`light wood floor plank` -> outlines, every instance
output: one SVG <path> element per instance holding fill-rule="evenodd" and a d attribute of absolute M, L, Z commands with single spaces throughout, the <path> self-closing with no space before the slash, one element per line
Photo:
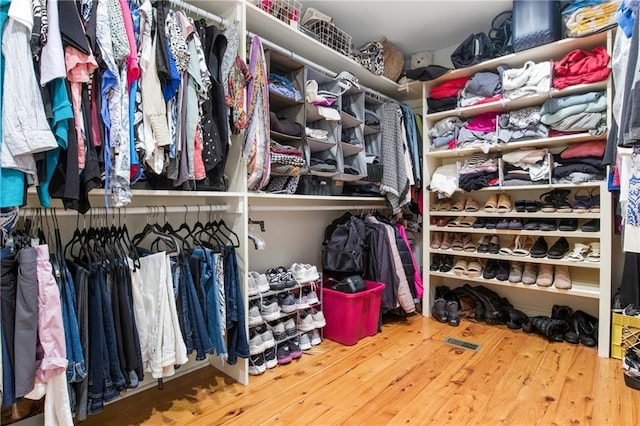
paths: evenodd
<path fill-rule="evenodd" d="M 634 426 L 640 424 L 640 393 L 625 386 L 619 360 L 598 358 L 595 349 L 561 343 L 551 343 L 541 336 L 510 330 L 503 326 L 491 326 L 463 321 L 460 327 L 452 327 L 417 315 L 404 320 L 385 323 L 381 333 L 349 347 L 327 340 L 297 361 L 251 378 L 248 388 L 238 384 L 210 367 L 166 383 L 163 391 L 152 389 L 106 406 L 103 413 L 89 417 L 83 425 L 202 425 L 311 424 L 315 425 L 404 424 L 499 424 L 518 425 L 581 424 Z M 482 348 L 476 353 L 442 344 L 446 335 L 481 344 Z"/>

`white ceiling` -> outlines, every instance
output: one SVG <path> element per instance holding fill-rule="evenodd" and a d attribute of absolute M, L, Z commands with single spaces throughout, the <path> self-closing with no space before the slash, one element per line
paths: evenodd
<path fill-rule="evenodd" d="M 493 18 L 498 13 L 512 8 L 512 0 L 397 0 L 393 1 L 371 0 L 299 0 L 302 4 L 302 14 L 310 6 L 332 17 L 335 25 L 352 36 L 352 41 L 357 49 L 369 41 L 376 40 L 384 36 L 408 57 L 414 53 L 426 51 L 435 51 L 459 44 L 471 33 L 482 31 L 488 32 Z"/>

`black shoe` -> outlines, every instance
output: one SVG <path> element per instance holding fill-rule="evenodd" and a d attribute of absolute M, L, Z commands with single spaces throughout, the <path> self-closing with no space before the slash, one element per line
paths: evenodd
<path fill-rule="evenodd" d="M 518 329 L 522 328 L 524 324 L 528 321 L 528 316 L 521 311 L 514 308 L 507 298 L 502 298 L 502 315 L 505 322 L 508 328 L 513 329 Z"/>
<path fill-rule="evenodd" d="M 531 219 L 526 222 L 523 227 L 524 230 L 539 230 L 540 228 L 541 221 L 538 219 Z"/>
<path fill-rule="evenodd" d="M 496 218 L 488 218 L 486 222 L 485 227 L 487 229 L 496 229 L 496 226 L 499 220 Z"/>
<path fill-rule="evenodd" d="M 563 340 L 569 343 L 574 344 L 579 344 L 579 336 L 573 322 L 573 311 L 571 307 L 564 305 L 554 305 L 552 308 L 552 314 L 551 318 L 554 319 L 564 321 L 568 326 L 568 331 L 565 332 L 563 336 Z"/>
<path fill-rule="evenodd" d="M 580 310 L 574 312 L 573 319 L 580 338 L 580 343 L 589 347 L 594 347 L 597 345 L 598 323 L 598 319 Z"/>
<path fill-rule="evenodd" d="M 544 219 L 540 221 L 540 226 L 539 230 L 542 231 L 556 231 L 557 229 L 556 219 Z"/>
<path fill-rule="evenodd" d="M 452 255 L 443 255 L 442 262 L 442 263 L 439 270 L 441 272 L 450 272 L 453 267 L 453 262 L 454 256 Z"/>
<path fill-rule="evenodd" d="M 600 230 L 600 220 L 598 219 L 594 219 L 590 221 L 589 221 L 582 225 L 581 230 L 584 232 L 599 232 Z"/>
<path fill-rule="evenodd" d="M 433 271 L 439 271 L 443 262 L 443 259 L 441 259 L 445 256 L 440 254 L 435 254 L 432 258 L 432 262 L 430 266 L 430 270 Z"/>
<path fill-rule="evenodd" d="M 564 219 L 561 219 L 558 228 L 561 231 L 576 231 L 578 226 L 578 220 L 573 218 L 568 218 Z"/>
<path fill-rule="evenodd" d="M 488 279 L 492 279 L 496 277 L 498 265 L 498 261 L 495 259 L 489 259 L 483 271 L 483 278 Z"/>
<path fill-rule="evenodd" d="M 508 261 L 504 260 L 499 260 L 498 262 L 495 279 L 496 278 L 500 281 L 507 281 L 509 277 L 510 269 L 510 264 Z"/>
<path fill-rule="evenodd" d="M 565 237 L 562 237 L 556 241 L 551 247 L 548 251 L 547 257 L 551 259 L 562 259 L 566 254 L 569 250 L 569 244 Z"/>
<path fill-rule="evenodd" d="M 480 217 L 478 218 L 477 218 L 476 222 L 473 223 L 472 228 L 484 228 L 487 222 L 487 219 L 485 218 Z"/>
<path fill-rule="evenodd" d="M 546 256 L 547 254 L 548 246 L 546 240 L 541 235 L 536 241 L 532 247 L 530 251 L 530 256 L 533 258 L 542 258 Z"/>
<path fill-rule="evenodd" d="M 569 325 L 565 322 L 560 320 L 556 320 L 545 316 L 541 316 L 533 318 L 532 323 L 535 328 L 537 332 L 541 334 L 551 341 L 563 341 L 563 337 L 565 333 L 569 330 Z"/>
<path fill-rule="evenodd" d="M 446 303 L 445 307 L 447 319 L 448 324 L 452 326 L 458 326 L 460 323 L 460 317 L 458 313 L 458 302 L 452 300 L 447 302 Z"/>
<path fill-rule="evenodd" d="M 442 323 L 447 323 L 446 301 L 442 298 L 440 298 L 435 300 L 432 309 L 432 316 L 438 321 Z"/>

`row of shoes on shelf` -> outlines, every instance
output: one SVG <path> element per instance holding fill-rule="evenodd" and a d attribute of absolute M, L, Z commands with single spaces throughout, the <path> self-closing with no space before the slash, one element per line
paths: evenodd
<path fill-rule="evenodd" d="M 295 334 L 287 340 L 276 340 L 273 333 L 267 328 L 261 326 L 256 328 L 251 331 L 250 346 L 249 375 L 259 375 L 263 373 L 268 369 L 274 368 L 278 365 L 285 365 L 290 363 L 294 360 L 301 358 L 304 351 L 307 351 L 313 347 L 319 345 L 323 340 L 317 328 L 311 332 L 299 335 Z"/>
<path fill-rule="evenodd" d="M 540 195 L 540 201 L 530 200 L 517 200 L 513 202 L 511 197 L 508 193 L 491 194 L 483 206 L 483 210 L 488 213 L 508 213 L 514 210 L 514 205 L 517 212 L 529 212 L 534 213 L 540 211 L 547 213 L 555 212 L 562 213 L 600 213 L 600 196 L 594 189 L 580 188 L 575 193 L 573 202 L 568 201 L 572 190 L 564 189 L 554 189 Z M 471 196 L 461 196 L 456 199 L 448 198 L 436 201 L 431 207 L 431 211 L 470 212 L 480 212 L 480 203 Z"/>
<path fill-rule="evenodd" d="M 311 324 L 316 324 L 315 328 L 325 327 L 316 325 L 325 323 L 324 316 L 321 310 L 318 310 L 313 306 L 318 304 L 319 300 L 314 290 L 304 288 L 296 298 L 294 294 L 289 292 L 271 296 L 265 297 L 258 301 L 250 301 L 249 306 L 248 319 L 249 327 L 254 327 L 262 324 L 268 322 L 276 321 L 299 310 L 301 318 Z M 307 319 L 307 312 L 310 319 Z"/>
<path fill-rule="evenodd" d="M 253 296 L 270 291 L 279 291 L 294 288 L 298 285 L 318 281 L 320 277 L 317 267 L 309 264 L 294 263 L 289 269 L 282 266 L 274 268 L 269 268 L 264 274 L 254 271 L 249 271 L 248 290 L 248 296 Z"/>
<path fill-rule="evenodd" d="M 520 218 L 500 217 L 502 218 L 492 217 L 459 216 L 454 219 L 447 217 L 431 217 L 431 224 L 439 227 L 462 228 L 485 229 L 510 230 L 530 230 L 550 232 L 559 230 L 565 232 L 572 232 L 577 231 L 579 227 L 582 232 L 600 232 L 600 219 L 587 220 L 580 226 L 578 218 L 565 218 L 558 220 L 537 218 L 525 220 Z"/>
<path fill-rule="evenodd" d="M 574 311 L 571 307 L 564 305 L 553 305 L 550 316 L 534 316 L 530 317 L 513 306 L 508 299 L 500 296 L 495 292 L 481 285 L 473 287 L 467 283 L 460 287 L 450 289 L 446 286 L 437 286 L 435 300 L 432 309 L 432 315 L 437 321 L 455 326 L 460 324 L 461 319 L 465 318 L 493 325 L 505 325 L 512 330 L 521 329 L 527 333 L 537 333 L 554 342 L 561 342 L 565 341 L 571 344 L 580 343 L 591 348 L 597 345 L 598 319 L 581 310 Z"/>
<path fill-rule="evenodd" d="M 448 250 L 471 253 L 496 254 L 519 257 L 544 258 L 559 260 L 564 259 L 574 262 L 590 261 L 595 263 L 600 262 L 600 243 L 596 241 L 584 243 L 580 242 L 574 244 L 573 251 L 570 252 L 570 244 L 565 237 L 560 237 L 550 247 L 543 236 L 539 236 L 536 240 L 531 236 L 517 236 L 504 244 L 499 235 L 482 235 L 478 241 L 474 241 L 471 234 L 465 233 L 433 232 L 430 247 L 435 250 Z"/>

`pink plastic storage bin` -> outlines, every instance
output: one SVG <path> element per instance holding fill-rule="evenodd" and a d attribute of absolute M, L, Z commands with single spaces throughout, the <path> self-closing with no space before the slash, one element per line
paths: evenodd
<path fill-rule="evenodd" d="M 322 291 L 323 303 L 323 310 L 326 321 L 326 325 L 323 331 L 324 337 L 345 345 L 355 345 L 362 337 L 373 336 L 377 333 L 382 293 L 386 284 L 365 280 L 368 289 L 360 293 L 350 294 L 337 291 L 324 287 Z"/>

